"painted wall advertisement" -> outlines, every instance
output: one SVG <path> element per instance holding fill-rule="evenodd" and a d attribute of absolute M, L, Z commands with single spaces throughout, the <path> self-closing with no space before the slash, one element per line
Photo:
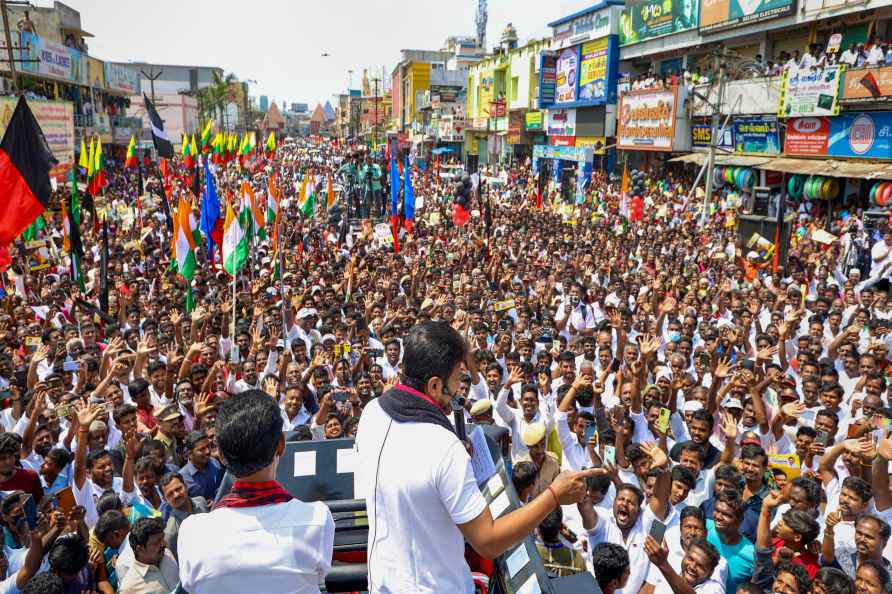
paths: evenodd
<path fill-rule="evenodd" d="M 565 49 L 560 52 L 557 63 L 556 78 L 556 103 L 566 103 L 576 101 L 576 90 L 578 71 L 578 47 L 574 47 Z"/>
<path fill-rule="evenodd" d="M 608 61 L 609 47 L 607 37 L 581 45 L 581 52 L 582 56 L 580 66 L 579 89 L 579 100 L 606 100 L 608 89 Z"/>
<path fill-rule="evenodd" d="M 778 123 L 776 116 L 752 116 L 750 117 L 736 117 L 732 123 L 734 150 L 739 153 L 780 154 L 780 141 Z"/>
<path fill-rule="evenodd" d="M 637 92 L 625 94 L 621 97 L 616 134 L 617 140 L 617 148 L 637 150 L 671 151 L 674 144 L 678 88 Z"/>
<path fill-rule="evenodd" d="M 633 0 L 623 8 L 620 19 L 620 44 L 624 45 L 636 43 L 652 38 L 676 33 L 696 28 L 699 20 L 699 4 L 697 0 Z"/>
<path fill-rule="evenodd" d="M 139 78 L 136 72 L 127 67 L 110 63 L 105 63 L 105 75 L 106 83 L 109 89 L 117 91 L 125 92 L 131 95 L 139 94 L 140 90 Z"/>
<path fill-rule="evenodd" d="M 794 118 L 787 122 L 784 146 L 784 152 L 789 155 L 810 156 L 822 156 L 826 154 L 828 143 L 830 126 L 828 117 L 807 117 L 805 118 Z"/>
<path fill-rule="evenodd" d="M 55 176 L 60 168 L 67 170 L 74 160 L 74 131 L 73 104 L 69 102 L 34 100 L 29 99 L 27 102 L 44 134 L 50 149 L 59 163 L 51 173 Z M 14 111 L 17 101 L 16 97 L 1 97 L 0 102 L 0 136 L 4 133 Z"/>
<path fill-rule="evenodd" d="M 795 8 L 795 0 L 700 0 L 700 16 L 699 27 L 702 32 L 706 32 L 740 26 L 763 21 L 792 14 Z"/>
<path fill-rule="evenodd" d="M 843 78 L 843 85 L 841 101 L 845 104 L 884 102 L 892 101 L 892 65 L 880 68 L 872 68 L 852 70 L 847 70 Z"/>
<path fill-rule="evenodd" d="M 833 65 L 818 70 L 802 69 L 791 69 L 784 72 L 782 78 L 778 117 L 817 116 L 836 116 L 839 112 L 839 101 L 842 79 L 845 73 L 845 65 Z"/>

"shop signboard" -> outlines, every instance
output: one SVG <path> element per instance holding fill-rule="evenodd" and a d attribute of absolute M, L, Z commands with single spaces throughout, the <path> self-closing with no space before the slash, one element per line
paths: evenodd
<path fill-rule="evenodd" d="M 600 10 L 582 15 L 572 20 L 553 27 L 553 42 L 551 48 L 556 49 L 562 49 L 566 47 L 609 35 L 616 32 L 610 30 L 610 10 Z"/>
<path fill-rule="evenodd" d="M 27 103 L 40 126 L 49 147 L 59 164 L 56 169 L 62 166 L 69 166 L 74 161 L 74 127 L 73 106 L 72 102 L 38 100 L 28 99 Z M 17 97 L 1 97 L 0 102 L 0 137 L 4 133 L 17 103 Z"/>
<path fill-rule="evenodd" d="M 548 119 L 547 134 L 550 136 L 575 136 L 576 120 L 576 111 L 572 109 L 550 109 L 548 113 Z"/>
<path fill-rule="evenodd" d="M 700 123 L 691 125 L 692 147 L 696 149 L 708 149 L 712 142 L 712 126 L 709 124 Z M 733 150 L 734 146 L 734 128 L 729 124 L 725 128 L 720 136 L 719 141 L 716 145 L 719 149 Z"/>
<path fill-rule="evenodd" d="M 540 109 L 535 111 L 532 111 L 525 114 L 525 128 L 528 130 L 543 130 L 543 113 Z"/>
<path fill-rule="evenodd" d="M 552 146 L 563 147 L 571 147 L 575 146 L 575 142 L 576 138 L 573 136 L 549 136 L 549 142 Z"/>
<path fill-rule="evenodd" d="M 843 85 L 841 101 L 844 104 L 850 104 L 884 102 L 892 101 L 892 66 L 885 67 L 847 70 L 843 78 Z"/>
<path fill-rule="evenodd" d="M 862 158 L 879 159 L 892 159 L 892 112 L 848 112 L 830 120 L 829 137 L 826 155 L 834 157 Z"/>
<path fill-rule="evenodd" d="M 551 105 L 555 102 L 556 96 L 557 57 L 556 52 L 544 51 L 540 55 L 539 97 L 540 107 L 547 107 Z"/>
<path fill-rule="evenodd" d="M 602 136 L 596 136 L 586 137 L 578 136 L 575 140 L 575 146 L 578 148 L 591 148 L 594 155 L 595 154 L 601 155 L 605 154 L 606 141 L 606 137 Z"/>
<path fill-rule="evenodd" d="M 738 153 L 779 154 L 780 150 L 780 141 L 777 117 L 773 116 L 749 116 L 745 117 L 737 117 L 732 121 L 734 151 Z"/>
<path fill-rule="evenodd" d="M 579 71 L 579 99 L 589 101 L 606 100 L 608 92 L 608 60 L 609 48 L 608 37 L 586 43 L 581 46 L 581 59 Z"/>
<path fill-rule="evenodd" d="M 490 111 L 489 113 L 490 117 L 497 118 L 505 117 L 506 113 L 506 108 L 507 104 L 505 99 L 499 99 L 491 102 L 490 105 Z"/>
<path fill-rule="evenodd" d="M 674 145 L 678 87 L 668 89 L 651 90 L 628 93 L 621 96 L 617 126 L 617 148 L 628 150 L 671 151 Z"/>
<path fill-rule="evenodd" d="M 556 94 L 555 103 L 568 103 L 576 100 L 576 95 L 579 59 L 579 49 L 577 45 L 560 51 L 557 63 L 556 78 Z"/>
<path fill-rule="evenodd" d="M 21 71 L 85 85 L 89 85 L 88 76 L 88 62 L 78 50 L 50 41 L 27 32 L 20 33 L 23 60 L 17 62 L 16 67 Z"/>
<path fill-rule="evenodd" d="M 533 155 L 534 159 L 545 158 L 581 162 L 591 161 L 591 148 L 567 147 L 538 144 L 533 147 Z"/>
<path fill-rule="evenodd" d="M 804 118 L 793 118 L 787 122 L 784 145 L 784 153 L 788 155 L 801 156 L 822 156 L 826 155 L 828 145 L 830 129 L 829 118 L 825 117 L 806 117 Z"/>
<path fill-rule="evenodd" d="M 708 32 L 742 26 L 771 19 L 787 16 L 793 13 L 795 9 L 795 0 L 700 0 L 700 14 L 699 27 L 701 32 Z"/>
<path fill-rule="evenodd" d="M 784 72 L 782 78 L 778 113 L 778 117 L 819 116 L 836 116 L 839 112 L 839 104 L 840 92 L 845 71 L 845 65 L 833 65 L 820 69 L 790 69 Z"/>
<path fill-rule="evenodd" d="M 697 0 L 632 0 L 626 4 L 621 13 L 619 30 L 620 44 L 625 45 L 633 44 L 653 38 L 672 34 L 697 28 L 699 19 L 699 4 Z"/>
<path fill-rule="evenodd" d="M 108 89 L 115 91 L 119 91 L 131 95 L 138 95 L 140 91 L 139 77 L 135 71 L 125 66 L 109 63 L 105 63 L 105 78 Z"/>

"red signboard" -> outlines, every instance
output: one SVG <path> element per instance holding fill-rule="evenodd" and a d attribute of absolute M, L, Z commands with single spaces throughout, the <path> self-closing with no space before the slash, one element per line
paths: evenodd
<path fill-rule="evenodd" d="M 502 100 L 496 100 L 491 102 L 490 107 L 490 117 L 498 118 L 499 117 L 506 117 L 506 102 L 503 98 Z"/>
<path fill-rule="evenodd" d="M 826 155 L 828 146 L 830 124 L 828 117 L 806 117 L 802 118 L 791 118 L 787 123 L 784 150 L 786 155 L 820 156 Z"/>
<path fill-rule="evenodd" d="M 549 142 L 552 146 L 567 147 L 574 147 L 576 139 L 574 136 L 549 136 Z"/>

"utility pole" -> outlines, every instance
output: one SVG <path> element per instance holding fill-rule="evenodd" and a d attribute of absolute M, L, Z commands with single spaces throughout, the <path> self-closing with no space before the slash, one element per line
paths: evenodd
<path fill-rule="evenodd" d="M 0 0 L 0 10 L 2 10 L 2 16 L 7 54 L 14 91 L 17 95 L 19 90 L 18 80 L 13 53 L 8 17 L 6 0 Z"/>
<path fill-rule="evenodd" d="M 716 145 L 719 133 L 724 130 L 720 123 L 723 106 L 724 84 L 725 86 L 724 73 L 724 68 L 720 62 L 718 70 L 718 99 L 717 103 L 713 108 L 713 112 L 711 122 L 711 136 L 708 155 L 706 171 L 706 191 L 700 221 L 701 228 L 706 224 L 713 186 Z"/>
<path fill-rule="evenodd" d="M 150 81 L 150 89 L 152 104 L 155 105 L 156 101 L 154 86 L 154 81 L 158 79 L 163 73 L 163 69 L 160 69 L 156 74 L 154 67 L 151 67 L 148 74 L 144 70 L 140 70 L 140 73 Z"/>
<path fill-rule="evenodd" d="M 374 144 L 377 149 L 378 142 L 379 110 L 379 91 L 378 86 L 380 81 L 377 77 L 373 79 L 374 85 L 374 93 L 373 100 L 375 107 L 374 134 Z"/>

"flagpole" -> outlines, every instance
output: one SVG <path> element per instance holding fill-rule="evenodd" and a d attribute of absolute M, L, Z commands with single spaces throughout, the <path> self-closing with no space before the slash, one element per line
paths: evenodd
<path fill-rule="evenodd" d="M 276 248 L 278 253 L 277 255 L 279 262 L 279 278 L 281 302 L 282 327 L 283 337 L 283 341 L 287 350 L 290 351 L 288 340 L 288 332 L 286 314 L 284 274 L 285 274 L 284 265 L 285 261 L 282 246 L 282 221 L 281 204 L 279 204 L 277 214 L 276 226 L 277 244 Z"/>

